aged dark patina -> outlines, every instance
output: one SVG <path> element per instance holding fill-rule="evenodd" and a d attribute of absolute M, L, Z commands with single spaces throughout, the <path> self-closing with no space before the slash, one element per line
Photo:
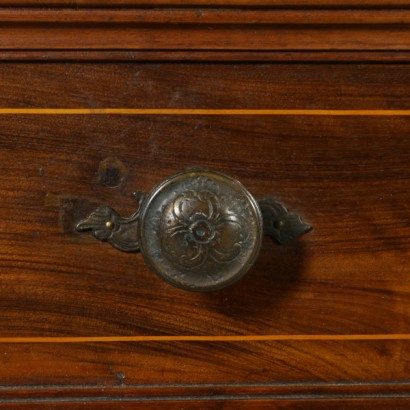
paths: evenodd
<path fill-rule="evenodd" d="M 302 221 L 298 215 L 288 212 L 284 206 L 274 199 L 264 199 L 257 202 L 240 182 L 219 172 L 203 169 L 193 169 L 171 177 L 153 189 L 149 195 L 140 197 L 140 207 L 130 218 L 122 218 L 108 206 L 99 207 L 85 219 L 79 222 L 76 227 L 78 231 L 92 230 L 97 239 L 108 242 L 117 249 L 128 252 L 134 252 L 140 250 L 148 266 L 163 279 L 174 286 L 191 291 L 209 291 L 223 288 L 239 280 L 251 267 L 259 253 L 263 233 L 269 235 L 280 244 L 284 244 L 309 231 L 311 227 Z"/>

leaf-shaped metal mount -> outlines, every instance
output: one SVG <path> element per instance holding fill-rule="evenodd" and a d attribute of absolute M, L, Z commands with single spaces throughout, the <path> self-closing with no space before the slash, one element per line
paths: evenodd
<path fill-rule="evenodd" d="M 300 236 L 310 231 L 312 228 L 308 223 L 303 222 L 300 216 L 294 213 L 290 213 L 280 202 L 272 198 L 267 198 L 258 201 L 259 206 L 262 213 L 264 234 L 271 236 L 275 241 L 282 245 L 294 240 Z"/>
<path fill-rule="evenodd" d="M 297 214 L 288 212 L 284 205 L 275 199 L 269 198 L 256 201 L 241 183 L 230 177 L 216 171 L 195 168 L 173 176 L 157 186 L 147 195 L 138 194 L 133 196 L 140 201 L 138 209 L 131 217 L 123 218 L 109 206 L 100 206 L 87 217 L 79 222 L 75 228 L 80 232 L 91 230 L 97 240 L 106 241 L 119 250 L 126 252 L 141 252 L 148 266 L 160 277 L 174 286 L 191 291 L 209 291 L 223 288 L 237 281 L 251 268 L 259 253 L 263 234 L 269 235 L 279 244 L 285 244 L 310 231 L 312 226 L 302 221 Z"/>
<path fill-rule="evenodd" d="M 96 239 L 107 242 L 117 249 L 126 252 L 136 252 L 140 250 L 139 242 L 137 232 L 141 204 L 145 196 L 135 192 L 133 195 L 139 202 L 138 210 L 134 214 L 127 218 L 122 217 L 114 210 L 107 206 L 100 206 L 87 217 L 79 222 L 76 226 L 76 230 L 80 232 L 91 230 Z"/>

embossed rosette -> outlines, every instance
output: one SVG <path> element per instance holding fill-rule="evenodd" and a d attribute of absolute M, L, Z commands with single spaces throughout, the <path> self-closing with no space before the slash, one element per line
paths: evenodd
<path fill-rule="evenodd" d="M 240 253 L 248 232 L 244 218 L 240 215 L 220 205 L 220 201 L 214 192 L 207 190 L 187 190 L 176 197 L 174 201 L 167 205 L 162 215 L 159 233 L 163 251 L 167 258 L 184 269 L 197 269 L 209 261 L 217 263 L 228 263 L 234 260 Z"/>

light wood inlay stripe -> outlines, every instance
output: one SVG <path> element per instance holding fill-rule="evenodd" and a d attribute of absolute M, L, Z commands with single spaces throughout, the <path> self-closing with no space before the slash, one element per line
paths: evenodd
<path fill-rule="evenodd" d="M 20 114 L 41 115 L 304 115 L 327 116 L 410 116 L 410 110 L 308 110 L 298 109 L 294 110 L 272 109 L 165 109 L 155 108 L 151 109 L 141 108 L 101 108 L 97 109 L 93 108 L 0 108 L 0 115 L 13 115 Z"/>
<path fill-rule="evenodd" d="M 73 343 L 118 342 L 170 342 L 174 341 L 191 342 L 230 342 L 253 341 L 348 341 L 391 340 L 410 340 L 410 334 L 363 334 L 341 335 L 334 335 L 330 334 L 328 335 L 256 335 L 212 336 L 191 336 L 187 335 L 179 336 L 115 336 L 75 337 L 7 337 L 0 338 L 0 343 Z"/>

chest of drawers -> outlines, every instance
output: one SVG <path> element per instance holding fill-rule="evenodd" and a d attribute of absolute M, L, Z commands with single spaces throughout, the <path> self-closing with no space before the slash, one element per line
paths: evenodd
<path fill-rule="evenodd" d="M 66 2 L 28 0 L 2 4 L 0 11 L 0 169 L 0 407 L 10 409 L 46 408 L 71 409 L 191 408 L 262 409 L 408 408 L 410 389 L 409 347 L 410 334 L 409 269 L 410 215 L 410 66 L 410 2 L 369 1 L 286 1 L 152 1 L 137 5 L 127 0 Z M 228 174 L 242 182 L 256 199 L 274 194 L 313 226 L 313 230 L 294 243 L 278 247 L 265 237 L 257 261 L 246 277 L 226 289 L 204 294 L 175 289 L 151 273 L 140 255 L 122 253 L 76 231 L 74 226 L 97 206 L 105 203 L 127 216 L 137 209 L 133 191 L 148 191 L 171 175 L 193 167 L 204 167 Z"/>

